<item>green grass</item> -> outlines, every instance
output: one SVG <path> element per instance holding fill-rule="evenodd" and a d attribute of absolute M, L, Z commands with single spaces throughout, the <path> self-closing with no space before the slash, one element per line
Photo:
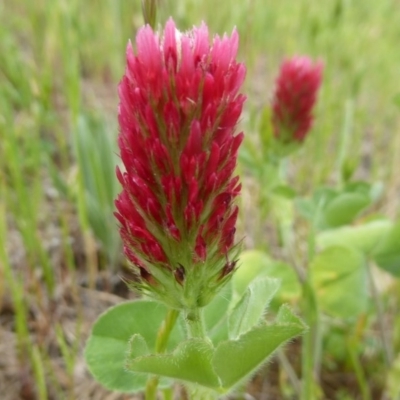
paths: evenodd
<path fill-rule="evenodd" d="M 49 223 L 60 226 L 64 259 L 72 277 L 77 266 L 70 244 L 70 215 L 64 211 L 67 203 L 78 219 L 83 240 L 89 284 L 94 287 L 99 268 L 116 268 L 119 243 L 112 215 L 112 200 L 118 190 L 114 177 L 115 154 L 117 97 L 116 88 L 124 69 L 125 46 L 142 24 L 139 1 L 106 0 L 102 1 L 17 0 L 0 2 L 0 293 L 0 298 L 10 295 L 15 311 L 15 329 L 21 354 L 28 354 L 38 398 L 48 398 L 45 377 L 49 367 L 44 343 L 35 343 L 28 330 L 28 299 L 34 298 L 42 308 L 62 281 L 59 265 L 53 265 L 42 234 Z M 399 204 L 397 195 L 400 142 L 400 110 L 393 100 L 399 95 L 400 35 L 400 7 L 395 0 L 334 0 L 322 2 L 315 0 L 249 0 L 235 3 L 210 0 L 162 0 L 157 20 L 162 24 L 171 15 L 182 30 L 205 20 L 213 32 L 222 34 L 236 26 L 241 36 L 240 58 L 248 64 L 247 86 L 248 110 L 259 109 L 268 102 L 272 92 L 272 82 L 284 57 L 296 54 L 309 54 L 325 63 L 324 80 L 315 128 L 305 147 L 295 158 L 297 185 L 305 191 L 311 182 L 326 182 L 336 178 L 337 151 L 346 122 L 351 119 L 351 129 L 347 142 L 345 156 L 359 165 L 358 174 L 384 181 L 389 187 L 390 210 L 396 211 Z M 54 325 L 68 375 L 72 375 L 75 356 L 70 353 L 59 326 Z M 50 211 L 47 193 L 49 186 L 58 189 L 57 204 Z M 21 236 L 21 247 L 13 247 L 11 231 Z M 24 262 L 14 266 L 14 252 L 23 253 Z M 97 243 L 106 261 L 98 262 L 94 249 Z M 248 132 L 247 140 L 252 140 L 252 133 Z"/>

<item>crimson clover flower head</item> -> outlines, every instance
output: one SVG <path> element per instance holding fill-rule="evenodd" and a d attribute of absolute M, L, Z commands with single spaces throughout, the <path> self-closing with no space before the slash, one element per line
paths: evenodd
<path fill-rule="evenodd" d="M 205 23 L 186 33 L 179 32 L 171 18 L 166 24 L 163 35 L 156 34 L 148 25 L 140 29 L 136 38 L 136 54 L 129 42 L 126 55 L 127 61 L 126 70 L 119 87 L 119 148 L 124 169 L 117 169 L 117 176 L 123 188 L 115 202 L 125 254 L 138 273 L 138 283 L 133 284 L 143 292 L 176 308 L 192 308 L 206 305 L 230 277 L 235 267 L 238 247 L 234 240 L 238 209 L 234 202 L 241 188 L 238 176 L 234 176 L 238 151 L 244 133 L 234 134 L 245 98 L 239 91 L 245 77 L 245 65 L 236 61 L 239 35 L 235 29 L 230 36 L 214 37 L 210 43 L 208 29 Z"/>
<path fill-rule="evenodd" d="M 298 56 L 285 60 L 281 66 L 280 72 L 276 81 L 276 85 L 272 103 L 272 120 L 274 135 L 277 140 L 284 144 L 299 143 L 303 142 L 312 126 L 313 120 L 313 110 L 322 78 L 323 64 L 319 62 L 314 63 L 309 57 L 303 56 Z"/>

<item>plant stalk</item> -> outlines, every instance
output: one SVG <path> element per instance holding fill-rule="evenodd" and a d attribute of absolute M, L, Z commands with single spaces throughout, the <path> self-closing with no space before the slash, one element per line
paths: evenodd
<path fill-rule="evenodd" d="M 209 340 L 206 334 L 203 312 L 203 308 L 196 307 L 198 308 L 189 309 L 185 310 L 185 319 L 187 330 L 187 334 L 189 339 L 200 339 Z M 193 387 L 187 387 L 188 400 L 216 400 L 217 394 L 212 390 L 198 386 Z"/>
<path fill-rule="evenodd" d="M 286 356 L 283 350 L 279 349 L 277 353 L 278 359 L 282 367 L 286 373 L 292 386 L 296 393 L 297 398 L 301 397 L 300 396 L 301 390 L 301 384 L 295 371 Z"/>
<path fill-rule="evenodd" d="M 315 383 L 316 378 L 314 372 L 314 367 L 315 339 L 317 335 L 318 327 L 318 311 L 314 292 L 312 286 L 307 282 L 303 282 L 303 297 L 304 303 L 303 310 L 306 322 L 310 330 L 303 335 L 302 354 L 302 381 L 301 400 L 311 400 L 315 399 Z"/>
<path fill-rule="evenodd" d="M 368 382 L 366 378 L 361 364 L 357 353 L 355 350 L 357 342 L 353 334 L 353 336 L 351 339 L 347 341 L 346 345 L 350 356 L 350 360 L 353 366 L 358 384 L 360 388 L 363 400 L 371 400 L 371 397 L 368 385 Z"/>
<path fill-rule="evenodd" d="M 163 353 L 166 349 L 168 342 L 169 337 L 179 315 L 179 311 L 174 309 L 170 309 L 167 314 L 158 332 L 156 341 L 155 352 L 158 353 Z M 159 376 L 150 376 L 147 381 L 146 385 L 145 394 L 145 400 L 156 400 L 159 380 Z"/>
<path fill-rule="evenodd" d="M 174 395 L 173 390 L 174 389 L 170 387 L 162 390 L 163 398 L 163 400 L 173 400 Z"/>
<path fill-rule="evenodd" d="M 295 243 L 289 235 L 289 240 L 284 240 L 284 246 L 287 254 L 291 260 L 295 272 L 302 287 L 303 310 L 305 321 L 309 327 L 309 331 L 303 335 L 302 350 L 302 371 L 300 395 L 300 400 L 312 400 L 316 398 L 316 381 L 318 380 L 320 359 L 321 343 L 321 339 L 319 323 L 319 311 L 314 290 L 310 282 L 310 278 L 307 270 L 303 268 L 298 264 L 296 255 L 292 253 Z M 313 259 L 315 254 L 315 223 L 313 222 L 310 227 L 311 230 L 308 236 L 308 241 L 307 256 L 309 261 Z M 281 160 L 279 167 L 280 176 L 282 181 L 286 180 L 286 164 Z M 291 378 L 295 390 L 299 390 L 299 386 L 297 382 L 295 373 Z"/>
<path fill-rule="evenodd" d="M 205 338 L 206 334 L 205 329 L 203 317 L 203 308 L 193 308 L 195 309 L 186 310 L 186 314 L 185 319 L 189 338 Z"/>
<path fill-rule="evenodd" d="M 389 367 L 392 363 L 394 357 L 388 336 L 389 329 L 386 324 L 383 305 L 374 279 L 372 270 L 371 266 L 369 262 L 367 262 L 366 265 L 368 275 L 370 283 L 372 297 L 376 305 L 378 322 L 381 341 L 382 343 L 384 358 L 386 366 Z"/>

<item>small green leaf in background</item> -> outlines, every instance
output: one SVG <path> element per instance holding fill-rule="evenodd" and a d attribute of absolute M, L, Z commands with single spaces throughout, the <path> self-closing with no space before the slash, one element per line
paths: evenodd
<path fill-rule="evenodd" d="M 225 390 L 229 390 L 238 386 L 248 380 L 269 358 L 273 353 L 277 349 L 289 340 L 305 332 L 306 328 L 302 321 L 292 313 L 288 307 L 282 306 L 275 322 L 270 325 L 263 324 L 252 329 L 237 339 L 221 342 L 216 349 L 213 360 L 213 364 Z"/>
<path fill-rule="evenodd" d="M 144 338 L 139 334 L 136 334 L 132 336 L 132 337 L 129 341 L 127 353 L 128 354 L 128 358 L 130 359 L 150 354 L 150 352 L 146 342 Z"/>
<path fill-rule="evenodd" d="M 295 203 L 296 209 L 300 215 L 304 218 L 309 221 L 312 221 L 314 216 L 315 206 L 313 202 L 309 199 L 305 198 L 297 198 L 296 200 L 295 198 Z"/>
<path fill-rule="evenodd" d="M 91 335 L 86 343 L 85 358 L 90 371 L 96 379 L 109 389 L 125 392 L 138 392 L 145 388 L 146 376 L 142 374 L 137 374 L 127 371 L 124 365 L 129 343 L 132 339 L 134 343 L 140 339 L 133 339 L 135 334 L 140 335 L 150 352 L 154 352 L 157 332 L 167 313 L 167 309 L 164 305 L 150 301 L 138 300 L 121 304 L 111 308 L 101 315 L 94 325 Z M 184 334 L 179 324 L 176 324 L 170 335 L 168 349 L 174 348 L 179 342 L 183 340 Z M 144 351 L 143 341 L 139 349 L 130 351 Z"/>
<path fill-rule="evenodd" d="M 329 201 L 330 201 L 336 196 L 336 192 L 332 188 L 326 187 L 319 187 L 315 192 L 311 198 L 297 198 L 295 201 L 296 208 L 300 215 L 306 219 L 313 222 L 315 226 L 321 225 L 320 218 L 321 220 L 321 212 Z"/>
<path fill-rule="evenodd" d="M 378 181 L 371 184 L 371 183 L 363 181 L 354 181 L 346 184 L 345 189 L 344 187 L 344 192 L 353 193 L 358 193 L 364 195 L 369 198 L 371 203 L 375 202 L 381 198 L 384 192 L 384 187 L 383 183 Z"/>
<path fill-rule="evenodd" d="M 372 255 L 374 260 L 378 266 L 396 277 L 400 277 L 400 220 L 392 226 L 390 230 L 385 233 L 381 238 L 374 250 Z"/>
<path fill-rule="evenodd" d="M 385 235 L 394 224 L 390 221 L 385 219 L 381 219 L 368 222 L 364 224 L 355 226 L 347 226 L 329 230 L 325 230 L 317 235 L 316 240 L 317 246 L 323 249 L 335 245 L 343 245 L 353 247 L 367 255 L 371 253 L 384 234 Z"/>
<path fill-rule="evenodd" d="M 343 189 L 339 191 L 328 187 L 319 187 L 311 198 L 298 198 L 295 202 L 297 210 L 303 217 L 312 222 L 314 226 L 320 229 L 336 228 L 351 223 L 363 211 L 374 202 L 381 197 L 382 193 L 383 185 L 379 182 L 373 185 L 366 182 L 358 181 L 347 183 Z"/>
<path fill-rule="evenodd" d="M 229 337 L 234 339 L 247 332 L 255 326 L 258 325 L 265 313 L 271 301 L 279 287 L 279 281 L 275 279 L 265 278 L 261 278 L 251 282 L 249 286 L 239 302 L 236 305 L 229 318 Z"/>
<path fill-rule="evenodd" d="M 201 385 L 209 388 L 216 389 L 219 387 L 219 380 L 213 369 L 211 362 L 213 354 L 213 348 L 210 342 L 198 338 L 185 341 L 179 345 L 173 353 L 165 354 L 154 354 L 135 357 L 128 356 L 126 365 L 129 370 L 141 373 L 155 374 L 164 377 L 172 378 L 177 380 Z"/>
<path fill-rule="evenodd" d="M 358 214 L 367 207 L 370 203 L 370 199 L 366 195 L 359 193 L 342 193 L 329 202 L 326 207 L 324 211 L 324 215 L 326 224 L 330 227 L 336 227 L 347 224 L 353 221 Z"/>
<path fill-rule="evenodd" d="M 342 181 L 347 182 L 352 178 L 358 167 L 359 163 L 359 159 L 353 156 L 353 153 L 351 157 L 347 157 L 342 161 L 340 169 L 342 180 Z"/>
<path fill-rule="evenodd" d="M 232 280 L 235 294 L 241 297 L 245 292 L 247 288 L 254 279 L 259 276 L 267 276 L 264 273 L 267 268 L 274 262 L 265 252 L 257 250 L 248 250 L 241 253 L 239 260 L 239 267 L 235 273 Z"/>
<path fill-rule="evenodd" d="M 366 311 L 368 302 L 368 278 L 365 263 L 366 262 L 361 252 L 350 247 L 342 246 L 333 246 L 327 248 L 317 255 L 312 261 L 310 267 L 310 271 L 312 283 L 316 292 L 318 303 L 323 311 L 334 316 L 344 318 L 353 318 Z"/>
<path fill-rule="evenodd" d="M 292 187 L 285 185 L 277 185 L 279 186 L 275 186 L 272 191 L 274 195 L 285 198 L 286 199 L 292 200 L 293 199 L 296 197 L 296 193 L 294 189 Z"/>
<path fill-rule="evenodd" d="M 240 267 L 235 273 L 232 280 L 235 298 L 240 298 L 253 280 L 257 277 L 268 277 L 280 280 L 280 286 L 275 297 L 271 302 L 271 306 L 274 310 L 278 310 L 282 303 L 296 303 L 301 293 L 301 288 L 296 274 L 293 267 L 280 261 L 273 260 L 265 252 L 258 250 L 249 250 L 241 253 L 240 258 Z"/>

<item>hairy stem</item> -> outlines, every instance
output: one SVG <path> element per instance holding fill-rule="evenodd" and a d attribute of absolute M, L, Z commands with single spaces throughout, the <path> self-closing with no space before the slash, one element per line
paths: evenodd
<path fill-rule="evenodd" d="M 179 311 L 172 309 L 169 310 L 163 323 L 158 332 L 156 342 L 156 353 L 163 353 L 166 348 L 170 334 L 174 326 L 179 315 Z M 157 391 L 159 380 L 158 376 L 152 376 L 147 379 L 145 394 L 145 400 L 157 400 Z"/>
<path fill-rule="evenodd" d="M 203 318 L 203 312 L 202 308 L 195 308 L 186 311 L 185 319 L 189 338 L 205 338 L 206 336 Z"/>

